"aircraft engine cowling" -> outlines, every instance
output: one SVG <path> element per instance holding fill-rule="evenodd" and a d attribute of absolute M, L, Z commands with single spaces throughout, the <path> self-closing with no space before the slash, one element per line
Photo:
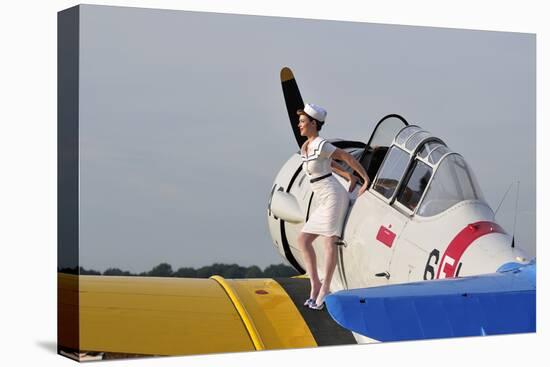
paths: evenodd
<path fill-rule="evenodd" d="M 312 191 L 303 171 L 301 159 L 298 154 L 294 154 L 290 158 L 283 166 L 277 175 L 271 189 L 267 211 L 267 217 L 270 234 L 277 251 L 300 273 L 305 273 L 301 260 L 301 255 L 296 242 L 297 235 L 306 219 L 308 209 L 312 195 Z"/>

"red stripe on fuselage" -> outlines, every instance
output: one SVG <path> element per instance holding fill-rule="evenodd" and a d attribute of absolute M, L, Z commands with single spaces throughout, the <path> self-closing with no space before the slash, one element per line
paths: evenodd
<path fill-rule="evenodd" d="M 485 235 L 492 233 L 506 233 L 503 228 L 494 222 L 484 221 L 474 223 L 470 224 L 460 231 L 449 244 L 439 264 L 436 277 L 437 279 L 442 278 L 454 277 L 460 260 L 467 248 L 477 239 Z"/>

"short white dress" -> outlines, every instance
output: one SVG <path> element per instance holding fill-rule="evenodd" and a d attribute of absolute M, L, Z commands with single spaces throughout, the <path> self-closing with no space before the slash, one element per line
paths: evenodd
<path fill-rule="evenodd" d="M 317 208 L 311 213 L 307 221 L 302 228 L 301 232 L 316 234 L 326 236 L 340 236 L 342 232 L 342 227 L 349 204 L 349 196 L 348 192 L 340 182 L 333 175 L 314 182 L 310 185 L 319 204 Z M 306 174 L 308 179 L 314 179 L 332 173 L 331 163 L 332 159 L 332 154 L 336 149 L 336 147 L 318 135 L 309 145 L 306 152 L 302 147 L 301 151 L 302 167 Z"/>

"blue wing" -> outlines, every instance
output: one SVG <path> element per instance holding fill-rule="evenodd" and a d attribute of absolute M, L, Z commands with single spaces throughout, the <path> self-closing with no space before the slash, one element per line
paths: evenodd
<path fill-rule="evenodd" d="M 511 263 L 502 266 L 496 274 L 437 280 L 350 290 L 336 292 L 326 297 L 326 304 L 331 317 L 344 328 L 380 341 L 394 341 L 420 339 L 535 332 L 536 326 L 536 265 L 534 261 L 526 265 Z"/>

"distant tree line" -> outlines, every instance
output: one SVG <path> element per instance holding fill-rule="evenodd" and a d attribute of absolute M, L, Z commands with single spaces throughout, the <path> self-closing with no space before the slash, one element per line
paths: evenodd
<path fill-rule="evenodd" d="M 171 265 L 167 263 L 162 263 L 152 268 L 149 272 L 133 273 L 116 268 L 109 268 L 102 273 L 92 269 L 86 269 L 82 267 L 76 268 L 66 268 L 58 269 L 58 272 L 64 273 L 86 275 L 126 276 L 174 277 L 189 278 L 208 278 L 213 275 L 219 275 L 225 278 L 233 279 L 244 278 L 262 278 L 291 277 L 299 274 L 295 269 L 284 264 L 270 265 L 266 267 L 263 271 L 256 265 L 245 267 L 234 264 L 215 263 L 211 265 L 201 267 L 197 269 L 190 267 L 182 267 L 175 271 L 173 270 Z"/>

